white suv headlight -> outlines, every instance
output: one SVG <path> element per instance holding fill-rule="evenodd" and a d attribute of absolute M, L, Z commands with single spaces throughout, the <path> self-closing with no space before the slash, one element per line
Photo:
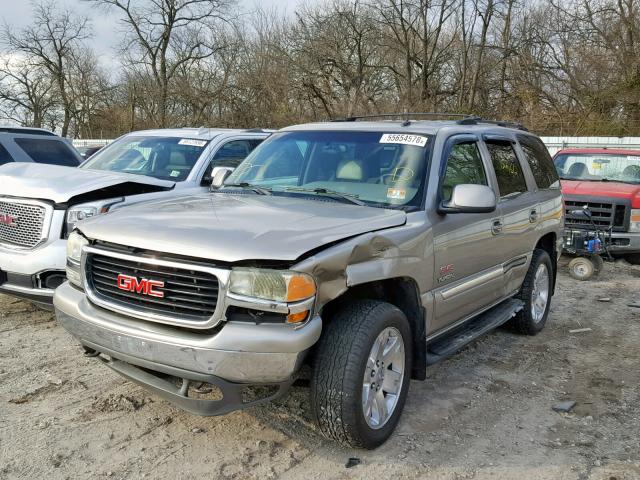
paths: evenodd
<path fill-rule="evenodd" d="M 66 274 L 69 282 L 79 287 L 82 286 L 80 269 L 81 267 L 81 262 L 82 248 L 90 243 L 87 239 L 76 231 L 74 231 L 69 236 L 66 247 L 67 247 Z"/>
<path fill-rule="evenodd" d="M 78 222 L 96 215 L 106 213 L 116 204 L 125 201 L 123 197 L 113 199 L 109 199 L 104 201 L 92 202 L 73 206 L 68 209 L 66 215 L 66 229 L 67 235 L 72 232 Z"/>

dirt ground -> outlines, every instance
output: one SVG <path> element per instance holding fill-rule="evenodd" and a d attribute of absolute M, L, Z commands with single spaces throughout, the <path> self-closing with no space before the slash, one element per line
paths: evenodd
<path fill-rule="evenodd" d="M 640 310 L 627 305 L 640 299 L 640 268 L 621 263 L 607 264 L 598 280 L 580 283 L 561 273 L 547 328 L 537 337 L 520 337 L 502 329 L 489 334 L 448 361 L 430 368 L 428 381 L 412 383 L 406 409 L 395 435 L 382 447 L 372 452 L 344 449 L 321 437 L 311 422 L 306 388 L 297 387 L 275 404 L 213 418 L 201 418 L 182 412 L 121 378 L 92 359 L 84 358 L 73 339 L 55 323 L 53 316 L 21 301 L 0 295 L 0 478 L 150 478 L 291 479 L 350 478 L 493 479 L 640 479 Z M 556 413 L 551 407 L 564 399 L 578 402 L 571 413 Z M 344 466 L 351 456 L 361 462 L 350 469 Z M 583 328 L 591 329 L 577 334 L 569 331 Z"/>

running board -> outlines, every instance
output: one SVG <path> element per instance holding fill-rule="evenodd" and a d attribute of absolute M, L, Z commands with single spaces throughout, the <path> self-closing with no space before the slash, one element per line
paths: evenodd
<path fill-rule="evenodd" d="M 524 307 L 524 303 L 520 300 L 512 298 L 501 303 L 476 317 L 453 332 L 441 338 L 437 338 L 431 343 L 427 343 L 427 364 L 432 365 L 450 356 L 482 335 L 502 325 L 511 319 Z"/>

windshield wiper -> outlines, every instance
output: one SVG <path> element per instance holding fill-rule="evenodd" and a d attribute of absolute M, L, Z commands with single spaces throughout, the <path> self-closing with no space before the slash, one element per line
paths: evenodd
<path fill-rule="evenodd" d="M 323 188 L 307 189 L 299 187 L 286 187 L 285 191 L 297 192 L 306 193 L 311 193 L 332 198 L 361 206 L 366 206 L 365 202 L 358 200 L 357 195 L 334 191 Z"/>
<path fill-rule="evenodd" d="M 260 195 L 271 195 L 272 193 L 269 189 L 250 184 L 246 182 L 239 182 L 241 183 L 225 184 L 221 188 L 228 187 L 236 187 L 250 190 Z"/>

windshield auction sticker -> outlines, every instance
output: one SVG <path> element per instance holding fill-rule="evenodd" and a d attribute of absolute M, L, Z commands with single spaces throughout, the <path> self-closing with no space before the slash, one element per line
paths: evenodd
<path fill-rule="evenodd" d="M 411 145 L 413 146 L 424 147 L 428 141 L 428 137 L 423 136 L 419 135 L 405 134 L 383 134 L 380 139 L 379 143 L 385 143 Z"/>
<path fill-rule="evenodd" d="M 198 147 L 202 147 L 206 145 L 207 141 L 203 140 L 191 139 L 182 138 L 178 143 L 180 145 L 186 145 Z"/>

